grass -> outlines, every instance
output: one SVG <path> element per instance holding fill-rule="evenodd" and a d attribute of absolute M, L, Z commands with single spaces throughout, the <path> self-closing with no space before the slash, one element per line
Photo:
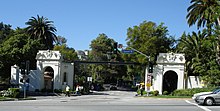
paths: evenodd
<path fill-rule="evenodd" d="M 24 98 L 12 98 L 4 97 L 0 97 L 0 101 L 8 101 L 21 100 L 36 100 L 36 98 L 30 98 L 32 97 Z"/>
<path fill-rule="evenodd" d="M 160 95 L 158 96 L 154 96 L 152 97 L 159 98 L 191 98 L 191 96 L 174 96 L 164 95 Z"/>
<path fill-rule="evenodd" d="M 4 97 L 0 97 L 0 101 L 11 101 L 15 99 L 12 98 Z"/>
<path fill-rule="evenodd" d="M 143 96 L 146 97 L 159 98 L 189 98 L 190 100 L 191 96 L 178 96 L 164 95 L 159 95 L 157 96 Z"/>

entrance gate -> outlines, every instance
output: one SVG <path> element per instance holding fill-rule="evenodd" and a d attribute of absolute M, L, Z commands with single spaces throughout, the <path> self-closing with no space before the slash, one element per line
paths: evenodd
<path fill-rule="evenodd" d="M 164 74 L 163 79 L 163 92 L 166 91 L 169 93 L 170 93 L 177 89 L 178 78 L 178 74 L 177 76 L 176 72 L 172 71 L 168 71 Z"/>

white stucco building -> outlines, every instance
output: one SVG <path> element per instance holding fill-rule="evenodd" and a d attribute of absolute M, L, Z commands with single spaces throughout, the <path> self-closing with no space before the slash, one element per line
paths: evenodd
<path fill-rule="evenodd" d="M 186 77 L 188 76 L 184 73 L 185 67 L 185 56 L 184 54 L 170 53 L 160 53 L 157 58 L 157 64 L 158 65 L 154 66 L 154 70 L 151 77 L 152 79 L 151 85 L 150 89 L 151 91 L 158 90 L 161 95 L 164 91 L 166 91 L 171 92 L 177 89 L 193 88 L 200 87 L 201 87 L 199 77 L 197 76 L 192 76 Z M 147 85 L 147 76 L 145 78 L 145 82 Z M 148 71 L 146 69 L 146 76 L 148 73 Z"/>
<path fill-rule="evenodd" d="M 29 83 L 27 83 L 28 89 L 30 91 L 40 90 L 45 89 L 47 90 L 64 89 L 65 86 L 68 85 L 72 88 L 73 88 L 74 67 L 74 64 L 72 63 L 67 63 L 63 62 L 63 57 L 59 51 L 44 50 L 40 50 L 37 54 L 36 56 L 37 64 L 37 70 L 31 70 L 29 76 L 28 74 L 27 79 L 29 79 Z M 21 74 L 20 73 L 19 67 L 15 66 L 12 66 L 11 69 L 11 83 L 15 84 L 19 84 L 20 88 L 22 88 L 23 84 L 21 80 L 23 78 Z"/>

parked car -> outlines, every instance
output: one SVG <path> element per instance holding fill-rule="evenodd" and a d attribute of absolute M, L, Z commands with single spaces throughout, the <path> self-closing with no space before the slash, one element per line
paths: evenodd
<path fill-rule="evenodd" d="M 215 92 L 215 91 L 220 89 L 220 87 L 218 87 L 212 91 L 208 92 L 203 92 L 197 93 L 193 95 L 192 99 L 195 100 L 196 97 L 201 95 L 210 94 L 213 92 Z"/>
<path fill-rule="evenodd" d="M 195 100 L 197 96 L 199 96 L 207 94 L 211 94 L 213 92 L 199 92 L 201 93 L 197 93 L 193 95 L 192 99 Z"/>
<path fill-rule="evenodd" d="M 196 96 L 195 101 L 196 103 L 204 105 L 209 105 L 210 106 L 211 105 L 220 103 L 220 89 L 218 89 L 210 93 L 205 94 L 205 93 L 201 95 Z"/>

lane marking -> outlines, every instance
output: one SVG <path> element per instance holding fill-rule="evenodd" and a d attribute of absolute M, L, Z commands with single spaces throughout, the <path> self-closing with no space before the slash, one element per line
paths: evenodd
<path fill-rule="evenodd" d="M 195 103 L 193 103 L 187 100 L 184 100 L 188 103 L 194 105 L 204 110 L 205 111 L 213 111 L 203 106 L 201 106 Z"/>

